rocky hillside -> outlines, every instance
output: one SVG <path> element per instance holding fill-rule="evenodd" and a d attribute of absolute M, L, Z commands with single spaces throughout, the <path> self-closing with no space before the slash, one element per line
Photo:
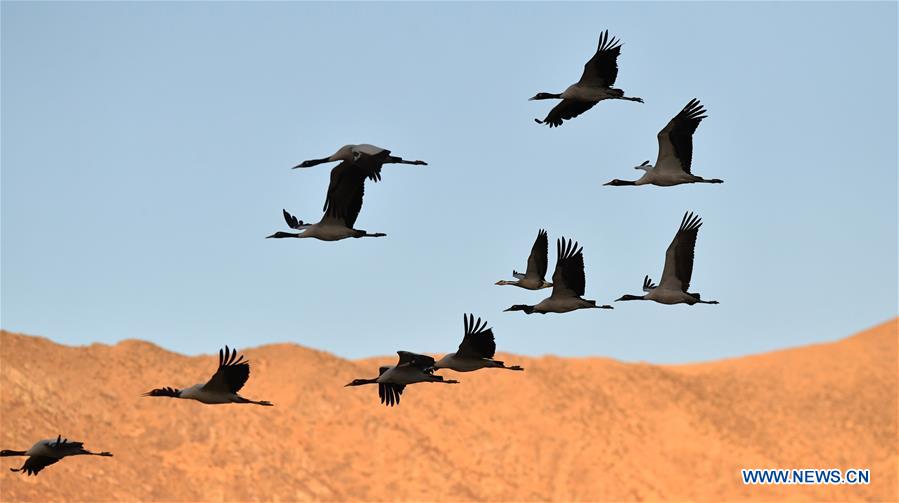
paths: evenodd
<path fill-rule="evenodd" d="M 464 382 L 454 386 L 422 384 L 408 387 L 398 408 L 381 407 L 375 387 L 343 388 L 352 378 L 369 376 L 394 357 L 351 361 L 288 343 L 244 350 L 254 369 L 243 395 L 276 403 L 275 407 L 236 405 L 207 406 L 192 401 L 140 397 L 143 391 L 165 385 L 181 387 L 207 380 L 217 363 L 217 356 L 186 357 L 145 342 L 127 341 L 111 346 L 66 347 L 41 338 L 2 332 L 0 341 L 0 448 L 25 449 L 38 439 L 59 434 L 84 441 L 89 449 L 114 451 L 114 458 L 83 457 L 64 460 L 32 478 L 7 471 L 24 458 L 0 458 L 0 497 L 3 501 L 268 500 L 371 501 L 706 500 L 897 500 L 897 330 L 895 320 L 842 341 L 724 361 L 685 366 L 627 364 L 603 358 L 533 358 L 504 355 L 507 362 L 524 365 L 525 373 L 492 369 L 454 376 Z M 872 480 L 869 486 L 743 486 L 740 476 L 741 467 L 798 468 L 871 468 Z"/>

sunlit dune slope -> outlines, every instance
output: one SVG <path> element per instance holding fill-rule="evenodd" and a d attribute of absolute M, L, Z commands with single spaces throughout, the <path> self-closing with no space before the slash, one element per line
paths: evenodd
<path fill-rule="evenodd" d="M 559 500 L 897 500 L 897 333 L 895 320 L 841 341 L 718 362 L 683 366 L 628 364 L 602 358 L 533 358 L 503 355 L 505 361 L 525 366 L 525 373 L 492 369 L 454 376 L 463 382 L 455 386 L 423 384 L 408 387 L 398 408 L 381 407 L 375 387 L 343 388 L 352 378 L 369 376 L 394 357 L 350 361 L 288 343 L 243 350 L 252 362 L 252 376 L 242 393 L 250 398 L 272 400 L 276 407 L 237 405 L 206 406 L 192 401 L 139 397 L 142 392 L 162 385 L 183 386 L 205 381 L 216 367 L 217 356 L 185 357 L 144 342 L 128 341 L 112 346 L 65 347 L 37 337 L 0 332 L 0 449 L 26 449 L 36 440 L 58 434 L 85 441 L 88 448 L 115 452 L 114 458 L 81 457 L 64 460 L 32 478 L 7 471 L 24 458 L 0 458 L 0 497 L 4 501 L 195 500 L 416 500 Z M 871 468 L 870 486 L 744 486 L 739 475 L 741 468 Z"/>

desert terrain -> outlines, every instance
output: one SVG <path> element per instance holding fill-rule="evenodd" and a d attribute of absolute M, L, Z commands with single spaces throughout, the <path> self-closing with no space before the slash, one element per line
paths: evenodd
<path fill-rule="evenodd" d="M 709 363 L 676 366 L 624 363 L 605 358 L 497 357 L 526 367 L 525 373 L 492 369 L 463 374 L 446 373 L 464 382 L 456 386 L 421 384 L 407 387 L 399 407 L 380 406 L 376 387 L 343 388 L 352 378 L 375 376 L 379 364 L 393 364 L 394 356 L 351 361 L 289 343 L 242 349 L 252 363 L 252 376 L 241 393 L 249 398 L 271 400 L 276 406 L 228 405 L 208 406 L 193 401 L 142 397 L 141 393 L 158 386 L 184 387 L 207 380 L 216 367 L 218 356 L 185 357 L 143 341 L 125 341 L 115 345 L 63 346 L 42 338 L 0 331 L 0 449 L 27 449 L 35 440 L 58 435 L 84 441 L 88 449 L 113 451 L 114 458 L 80 457 L 66 459 L 33 477 L 7 471 L 25 458 L 0 458 L 0 499 L 6 501 L 431 501 L 834 500 L 897 501 L 897 323 L 896 319 L 840 341 Z M 739 472 L 741 468 L 871 468 L 871 484 L 866 486 L 743 486 Z"/>

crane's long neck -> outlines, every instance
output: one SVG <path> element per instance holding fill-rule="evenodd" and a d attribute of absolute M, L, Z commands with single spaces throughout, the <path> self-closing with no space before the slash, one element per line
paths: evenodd
<path fill-rule="evenodd" d="M 518 281 L 499 280 L 494 284 L 497 285 L 503 286 L 510 285 L 518 285 Z"/>
<path fill-rule="evenodd" d="M 509 312 L 510 311 L 523 311 L 527 314 L 533 314 L 534 312 L 535 306 L 527 305 L 514 305 L 509 308 L 503 311 Z"/>
<path fill-rule="evenodd" d="M 323 158 L 307 160 L 293 167 L 292 169 L 305 168 L 312 167 L 324 163 L 333 161 L 332 156 Z"/>
<path fill-rule="evenodd" d="M 613 180 L 603 185 L 610 186 L 627 186 L 636 185 L 636 181 L 630 181 L 617 179 L 613 179 Z"/>
<path fill-rule="evenodd" d="M 3 450 L 1 451 L 0 452 L 0 457 L 22 456 L 25 456 L 27 451 L 4 450 Z"/>
<path fill-rule="evenodd" d="M 615 301 L 622 301 L 641 300 L 646 300 L 645 296 L 641 296 L 631 295 L 627 294 L 629 295 L 625 295 Z"/>
<path fill-rule="evenodd" d="M 350 384 L 345 385 L 345 387 L 352 386 L 359 386 L 369 384 L 373 384 L 377 383 L 378 379 L 379 378 L 372 378 L 370 379 L 356 379 L 349 383 Z"/>
<path fill-rule="evenodd" d="M 354 161 L 354 156 L 351 144 L 343 147 L 330 156 L 318 159 L 314 159 L 303 161 L 292 169 L 312 167 L 322 163 L 338 161 Z"/>
<path fill-rule="evenodd" d="M 298 233 L 294 233 L 282 232 L 280 231 L 273 234 L 265 237 L 268 238 L 273 238 L 277 239 L 286 238 L 307 238 L 312 236 L 306 235 L 306 232 Z"/>

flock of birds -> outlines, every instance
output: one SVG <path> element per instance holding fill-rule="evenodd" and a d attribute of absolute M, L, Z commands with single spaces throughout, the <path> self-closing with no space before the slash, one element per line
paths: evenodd
<path fill-rule="evenodd" d="M 375 182 L 381 181 L 381 169 L 386 164 L 427 165 L 423 160 L 410 161 L 393 155 L 390 150 L 367 144 L 345 145 L 329 157 L 304 161 L 293 168 L 307 168 L 330 162 L 340 162 L 331 172 L 321 219 L 316 223 L 306 223 L 283 209 L 283 217 L 288 227 L 296 232 L 276 232 L 267 238 L 312 238 L 327 241 L 366 237 L 384 237 L 384 233 L 371 233 L 354 227 L 362 206 L 366 179 Z M 406 386 L 418 383 L 458 384 L 435 373 L 445 369 L 463 373 L 492 367 L 522 372 L 522 367 L 495 360 L 496 345 L 493 332 L 486 322 L 469 314 L 464 317 L 464 335 L 457 351 L 437 360 L 430 356 L 399 350 L 396 366 L 380 366 L 377 377 L 356 379 L 345 386 L 377 384 L 381 403 L 388 406 L 397 405 Z M 550 296 L 534 305 L 516 304 L 505 310 L 532 313 L 564 313 L 580 309 L 613 309 L 608 305 L 597 305 L 595 300 L 584 299 L 585 283 L 583 250 L 576 241 L 562 237 L 557 240 L 556 263 L 551 282 L 547 282 L 549 238 L 546 231 L 541 229 L 532 247 L 524 274 L 513 270 L 514 281 L 500 280 L 495 285 L 510 285 L 529 290 L 552 289 Z M 556 127 L 584 113 L 603 100 L 618 99 L 644 103 L 641 98 L 624 96 L 624 90 L 613 88 L 618 72 L 617 61 L 621 47 L 620 42 L 605 31 L 600 36 L 597 51 L 585 65 L 581 78 L 561 93 L 538 93 L 531 100 L 557 99 L 561 101 L 538 123 Z M 631 181 L 612 179 L 606 186 L 642 185 L 671 186 L 690 183 L 723 183 L 718 179 L 706 179 L 692 174 L 692 137 L 706 112 L 698 100 L 693 99 L 657 134 L 659 149 L 655 165 L 645 162 L 635 168 L 645 172 L 639 179 Z M 664 266 L 658 285 L 647 276 L 643 280 L 643 295 L 624 295 L 616 301 L 649 300 L 664 304 L 718 304 L 714 301 L 701 300 L 700 294 L 689 291 L 694 262 L 694 248 L 702 221 L 698 216 L 687 212 L 665 254 Z M 270 401 L 248 399 L 238 394 L 250 376 L 250 364 L 237 351 L 227 347 L 219 351 L 219 366 L 208 382 L 180 389 L 171 387 L 154 388 L 142 396 L 190 399 L 206 404 L 239 403 L 272 406 Z M 0 456 L 27 456 L 24 466 L 10 470 L 32 475 L 65 457 L 80 455 L 113 456 L 108 452 L 95 453 L 84 449 L 82 442 L 58 438 L 41 440 L 26 451 L 2 450 Z"/>

